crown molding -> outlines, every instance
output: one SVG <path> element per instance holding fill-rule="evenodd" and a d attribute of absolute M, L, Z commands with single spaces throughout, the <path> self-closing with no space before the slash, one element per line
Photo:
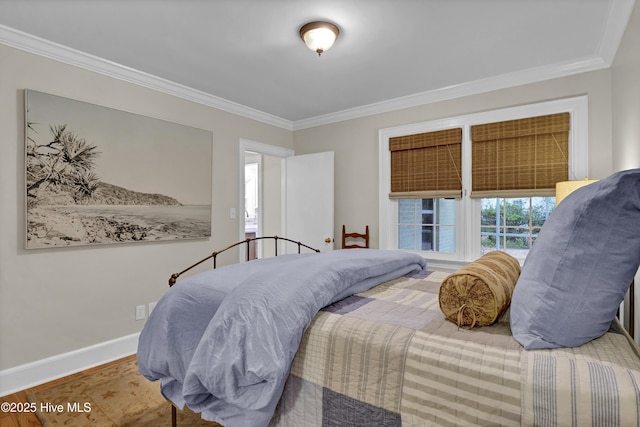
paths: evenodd
<path fill-rule="evenodd" d="M 293 123 L 290 121 L 213 95 L 146 73 L 67 47 L 0 24 L 0 43 L 21 50 L 107 76 L 211 107 L 234 114 L 288 130 L 293 130 Z"/>
<path fill-rule="evenodd" d="M 0 43 L 48 58 L 194 102 L 291 131 L 300 130 L 433 103 L 572 75 L 607 68 L 611 66 L 635 4 L 635 0 L 612 0 L 601 38 L 601 42 L 597 54 L 567 62 L 513 72 L 488 78 L 423 92 L 339 111 L 306 119 L 291 121 L 200 91 L 94 56 L 76 50 L 5 26 L 0 25 Z"/>
<path fill-rule="evenodd" d="M 607 18 L 600 40 L 599 54 L 607 64 L 613 64 L 614 59 L 633 11 L 635 0 L 615 0 L 610 2 Z"/>
<path fill-rule="evenodd" d="M 358 107 L 294 122 L 294 131 L 388 112 L 454 99 L 537 82 L 607 68 L 611 65 L 600 57 L 595 56 L 590 58 L 584 58 L 571 62 L 533 68 L 474 81 L 446 87 Z"/>

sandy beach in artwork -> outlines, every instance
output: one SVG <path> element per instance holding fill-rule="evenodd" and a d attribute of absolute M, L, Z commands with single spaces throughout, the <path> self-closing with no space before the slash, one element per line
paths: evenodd
<path fill-rule="evenodd" d="M 70 246 L 77 244 L 95 244 L 146 240 L 153 239 L 148 230 L 135 224 L 121 224 L 102 217 L 93 217 L 72 216 L 59 212 L 54 208 L 44 206 L 30 209 L 28 217 L 27 238 L 30 247 Z"/>
<path fill-rule="evenodd" d="M 170 240 L 201 237 L 210 233 L 210 210 L 207 206 L 51 206 L 38 206 L 30 209 L 28 213 L 27 239 L 30 247 L 70 246 L 84 244 L 99 244 L 125 242 Z"/>

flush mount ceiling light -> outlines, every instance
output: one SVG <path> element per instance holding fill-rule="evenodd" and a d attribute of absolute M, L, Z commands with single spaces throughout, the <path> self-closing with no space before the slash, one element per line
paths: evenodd
<path fill-rule="evenodd" d="M 301 27 L 299 32 L 300 36 L 307 46 L 310 49 L 320 55 L 332 47 L 340 32 L 338 27 L 332 23 L 321 21 L 314 21 L 306 24 Z"/>

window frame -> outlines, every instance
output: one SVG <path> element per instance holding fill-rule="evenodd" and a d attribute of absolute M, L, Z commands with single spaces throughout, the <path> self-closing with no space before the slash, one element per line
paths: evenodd
<path fill-rule="evenodd" d="M 457 127 L 462 127 L 462 198 L 456 200 L 456 253 L 441 253 L 429 251 L 408 251 L 418 253 L 428 260 L 432 268 L 454 269 L 480 257 L 480 228 L 481 199 L 471 199 L 471 146 L 470 129 L 473 125 L 566 112 L 571 113 L 571 122 L 569 134 L 569 180 L 582 179 L 588 176 L 588 95 L 580 96 L 456 116 L 382 129 L 379 130 L 379 219 L 380 249 L 398 250 L 398 201 L 389 198 L 390 188 L 390 162 L 389 139 L 394 137 L 434 131 Z"/>
<path fill-rule="evenodd" d="M 439 246 L 441 244 L 440 240 L 440 236 L 447 227 L 455 227 L 455 223 L 447 224 L 441 223 L 442 208 L 439 203 L 432 203 L 433 209 L 429 210 L 431 217 L 431 222 L 427 222 L 423 221 L 424 210 L 421 206 L 418 213 L 418 205 L 422 205 L 424 200 L 435 200 L 435 198 L 426 198 L 401 198 L 397 200 L 408 200 L 411 201 L 413 212 L 412 223 L 402 222 L 399 216 L 397 226 L 399 234 L 401 226 L 420 229 L 420 233 L 415 233 L 413 241 L 413 247 L 417 246 L 418 240 L 418 235 L 420 235 L 420 246 L 423 242 L 422 239 L 423 227 L 429 227 L 431 230 L 431 247 Z M 398 213 L 402 210 L 398 201 Z M 437 250 L 438 253 L 453 253 L 443 251 Z M 399 236 L 398 243 L 402 240 Z M 454 215 L 455 213 L 455 204 L 454 206 Z M 405 248 L 403 250 L 411 250 Z"/>

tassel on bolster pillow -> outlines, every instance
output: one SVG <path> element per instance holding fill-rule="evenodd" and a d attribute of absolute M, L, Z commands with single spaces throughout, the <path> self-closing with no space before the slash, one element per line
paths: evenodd
<path fill-rule="evenodd" d="M 521 271 L 519 261 L 505 252 L 499 251 L 492 251 L 475 260 L 449 276 L 442 282 L 439 292 L 439 305 L 446 318 L 461 327 L 473 328 L 492 324 L 503 314 L 510 305 L 512 294 Z"/>

